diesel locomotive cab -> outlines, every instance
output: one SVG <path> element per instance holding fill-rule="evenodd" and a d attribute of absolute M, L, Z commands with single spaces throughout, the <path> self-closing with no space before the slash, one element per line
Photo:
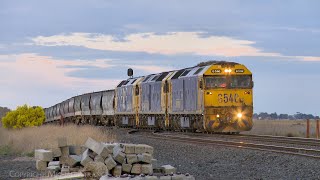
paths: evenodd
<path fill-rule="evenodd" d="M 224 65 L 215 65 L 208 69 L 206 73 L 205 72 L 203 77 L 204 85 L 204 114 L 205 128 L 207 131 L 220 132 L 236 132 L 247 131 L 251 129 L 253 125 L 252 121 L 253 111 L 253 96 L 252 91 L 253 87 L 252 74 L 246 67 L 240 64 L 226 64 Z"/>

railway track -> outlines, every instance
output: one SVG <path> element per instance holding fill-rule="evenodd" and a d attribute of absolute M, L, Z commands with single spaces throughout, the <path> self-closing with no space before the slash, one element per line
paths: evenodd
<path fill-rule="evenodd" d="M 319 146 L 320 148 L 320 140 L 318 139 L 307 138 L 293 137 L 276 136 L 262 135 L 248 135 L 242 134 L 236 135 L 232 135 L 212 134 L 197 134 L 193 133 L 192 136 L 199 137 L 214 138 L 218 137 L 219 138 L 225 138 L 229 139 L 240 140 L 245 141 L 243 140 L 254 141 L 267 142 L 278 143 L 282 143 L 298 145 L 315 146 Z M 191 134 L 185 133 L 185 135 L 189 135 Z"/>
<path fill-rule="evenodd" d="M 314 149 L 303 148 L 283 146 L 266 144 L 246 142 L 241 141 L 221 140 L 214 139 L 210 138 L 204 138 L 185 136 L 187 135 L 164 133 L 153 133 L 147 136 L 150 137 L 148 138 L 163 140 L 174 141 L 179 142 L 196 144 L 203 145 L 215 145 L 231 147 L 256 150 L 272 152 L 300 156 L 320 159 L 320 150 Z M 135 136 L 145 136 L 147 135 L 143 135 L 135 134 Z M 270 137 L 268 138 L 272 139 L 276 139 L 278 138 Z M 299 142 L 297 141 L 290 141 L 293 142 Z M 258 136 L 253 136 L 256 137 Z"/>

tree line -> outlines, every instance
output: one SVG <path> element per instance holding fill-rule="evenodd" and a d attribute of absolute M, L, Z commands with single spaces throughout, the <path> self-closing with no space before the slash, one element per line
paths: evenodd
<path fill-rule="evenodd" d="M 304 119 L 319 119 L 319 116 L 316 116 L 311 114 L 307 114 L 299 112 L 296 113 L 292 115 L 286 114 L 278 114 L 275 112 L 270 114 L 266 112 L 261 112 L 259 113 L 254 113 L 253 116 L 254 119 L 274 120 L 283 119 L 293 120 Z"/>

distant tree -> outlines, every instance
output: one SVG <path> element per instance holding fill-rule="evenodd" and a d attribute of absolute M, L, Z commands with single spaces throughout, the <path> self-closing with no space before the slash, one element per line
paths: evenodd
<path fill-rule="evenodd" d="M 270 118 L 269 114 L 265 112 L 261 112 L 258 117 L 260 118 L 258 119 L 270 119 Z"/>
<path fill-rule="evenodd" d="M 5 117 L 2 118 L 2 123 L 5 128 L 12 128 L 14 129 L 26 127 L 39 126 L 43 123 L 45 119 L 45 115 L 44 111 L 42 107 L 30 107 L 26 105 L 22 105 L 24 106 L 18 106 L 16 110 L 8 112 Z"/>
<path fill-rule="evenodd" d="M 277 117 L 279 117 L 279 119 L 289 119 L 289 115 L 287 114 L 281 114 Z"/>
<path fill-rule="evenodd" d="M 278 116 L 276 112 L 272 113 L 270 115 L 271 120 L 272 119 L 278 119 Z"/>
<path fill-rule="evenodd" d="M 0 107 L 0 127 L 2 126 L 1 119 L 11 110 L 9 108 L 5 107 Z"/>

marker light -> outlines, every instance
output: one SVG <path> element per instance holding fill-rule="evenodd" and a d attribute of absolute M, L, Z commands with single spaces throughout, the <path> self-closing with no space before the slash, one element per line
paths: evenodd
<path fill-rule="evenodd" d="M 238 113 L 237 116 L 238 118 L 242 118 L 242 113 Z"/>
<path fill-rule="evenodd" d="M 225 69 L 224 72 L 227 73 L 231 73 L 232 70 L 230 69 Z"/>
<path fill-rule="evenodd" d="M 221 115 L 217 114 L 216 117 L 219 118 L 220 116 Z"/>

